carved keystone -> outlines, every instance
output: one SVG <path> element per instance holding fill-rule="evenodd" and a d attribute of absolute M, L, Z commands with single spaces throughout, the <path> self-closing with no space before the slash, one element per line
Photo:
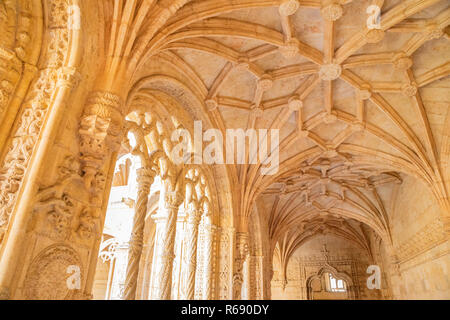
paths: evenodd
<path fill-rule="evenodd" d="M 341 18 L 343 13 L 343 9 L 341 5 L 337 4 L 331 4 L 326 6 L 321 9 L 321 14 L 324 19 L 328 21 L 335 21 Z"/>
<path fill-rule="evenodd" d="M 283 1 L 280 6 L 279 9 L 279 11 L 280 15 L 285 16 L 289 16 L 295 14 L 298 9 L 300 6 L 299 2 L 296 0 L 289 0 L 287 1 Z"/>
<path fill-rule="evenodd" d="M 365 39 L 367 42 L 372 44 L 380 42 L 382 40 L 383 40 L 385 33 L 383 30 L 379 29 L 372 29 L 368 31 L 365 36 Z"/>
<path fill-rule="evenodd" d="M 408 83 L 404 85 L 403 84 L 402 91 L 405 96 L 411 97 L 415 96 L 418 90 L 417 85 L 414 83 Z"/>
<path fill-rule="evenodd" d="M 216 109 L 217 109 L 218 105 L 217 99 L 213 98 L 205 100 L 206 108 L 207 106 L 208 111 L 212 111 Z"/>
<path fill-rule="evenodd" d="M 291 111 L 298 111 L 303 107 L 303 103 L 298 96 L 294 96 L 290 98 L 288 102 L 288 106 Z"/>
<path fill-rule="evenodd" d="M 394 63 L 393 61 L 395 68 L 396 68 L 400 70 L 406 70 L 410 68 L 413 64 L 413 62 L 411 58 L 407 56 L 403 53 L 401 53 L 394 58 Z"/>
<path fill-rule="evenodd" d="M 279 50 L 282 55 L 286 58 L 288 59 L 290 58 L 294 58 L 299 52 L 299 44 L 298 40 L 293 38 L 294 39 L 289 40 L 285 45 L 280 47 Z"/>
<path fill-rule="evenodd" d="M 257 85 L 259 90 L 263 91 L 263 92 L 271 89 L 273 85 L 273 80 L 267 75 L 263 75 L 260 80 L 259 80 Z"/>
<path fill-rule="evenodd" d="M 254 105 L 252 105 L 251 111 L 252 115 L 254 115 L 256 117 L 261 117 L 263 114 L 264 113 L 262 108 L 258 106 Z"/>
<path fill-rule="evenodd" d="M 342 72 L 342 67 L 338 64 L 325 64 L 320 67 L 319 73 L 319 77 L 323 80 L 332 81 L 330 80 L 335 80 L 340 77 L 340 76 Z"/>

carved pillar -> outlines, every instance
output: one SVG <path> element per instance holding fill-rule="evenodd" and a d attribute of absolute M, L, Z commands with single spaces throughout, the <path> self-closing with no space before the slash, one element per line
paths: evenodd
<path fill-rule="evenodd" d="M 203 300 L 209 300 L 213 299 L 212 282 L 213 284 L 213 274 L 214 252 L 213 248 L 215 233 L 217 228 L 213 225 L 206 225 L 205 240 L 204 255 L 205 253 L 204 266 L 204 272 L 203 277 L 204 275 L 203 286 Z"/>
<path fill-rule="evenodd" d="M 137 170 L 138 191 L 134 217 L 133 220 L 133 226 L 128 257 L 128 263 L 126 275 L 124 294 L 124 300 L 134 300 L 136 296 L 136 292 L 139 269 L 139 265 L 142 253 L 145 222 L 145 218 L 147 211 L 147 204 L 151 186 L 154 180 L 155 173 L 151 170 L 147 168 L 142 168 Z"/>
<path fill-rule="evenodd" d="M 247 258 L 249 253 L 248 244 L 248 232 L 236 232 L 236 247 L 235 268 L 233 278 L 233 300 L 241 300 L 242 296 L 242 287 L 244 280 L 244 263 Z"/>
<path fill-rule="evenodd" d="M 187 212 L 188 216 L 187 230 L 186 239 L 186 253 L 184 261 L 185 265 L 185 286 L 183 289 L 183 300 L 193 300 L 195 292 L 195 276 L 197 260 L 197 250 L 198 236 L 199 226 L 201 215 L 201 211 L 194 205 L 196 204 L 191 204 Z"/>
<path fill-rule="evenodd" d="M 111 167 L 115 162 L 115 158 L 121 144 L 124 132 L 124 118 L 122 111 L 124 104 L 122 98 L 110 92 L 98 91 L 94 91 L 89 94 L 83 115 L 81 118 L 79 131 L 80 141 L 80 158 L 82 174 L 86 190 L 90 193 L 90 204 L 93 207 L 101 221 L 104 221 L 104 215 L 106 212 L 106 205 L 103 192 L 111 187 L 111 181 L 108 180 L 108 184 L 100 183 L 107 173 L 111 171 Z M 86 289 L 89 293 L 92 289 L 95 272 L 96 259 L 91 259 L 86 284 Z M 98 251 L 100 244 L 100 238 L 98 238 L 91 248 L 94 252 Z M 104 229 L 102 224 L 99 229 Z"/>
<path fill-rule="evenodd" d="M 2 258 L 0 262 L 0 292 L 3 298 L 13 298 L 15 293 L 11 291 L 12 281 L 20 281 L 18 268 L 23 262 L 24 255 L 18 255 L 24 248 L 28 222 L 32 211 L 35 206 L 36 188 L 40 171 L 44 165 L 48 153 L 54 141 L 60 120 L 66 107 L 65 100 L 73 88 L 77 86 L 79 79 L 79 74 L 74 68 L 62 67 L 56 70 L 50 68 L 45 70 L 53 76 L 41 72 L 34 84 L 23 105 L 23 109 L 18 116 L 18 126 L 11 134 L 12 138 L 4 159 L 0 166 L 0 244 L 4 241 L 2 250 Z M 39 86 L 46 87 L 52 92 L 53 88 L 58 87 L 57 92 L 51 103 L 49 97 L 36 93 Z M 9 219 L 14 214 L 14 223 L 9 227 Z M 51 125 L 41 126 L 44 120 Z M 8 239 L 3 239 L 8 228 Z M 27 183 L 23 183 L 25 174 L 27 178 Z"/>
<path fill-rule="evenodd" d="M 186 252 L 186 244 L 185 246 L 187 231 L 187 215 L 185 210 L 181 211 L 178 211 L 177 219 L 176 232 L 174 248 L 174 253 L 175 257 L 173 262 L 172 277 L 172 285 L 171 300 L 178 300 L 182 299 L 183 295 L 184 286 L 185 278 L 185 270 L 183 262 L 185 258 Z"/>
<path fill-rule="evenodd" d="M 253 258 L 251 255 L 247 255 L 243 265 L 243 286 L 241 299 L 244 300 L 251 300 L 252 294 L 252 281 L 251 276 L 252 262 Z"/>
<path fill-rule="evenodd" d="M 176 225 L 178 209 L 183 200 L 183 196 L 179 192 L 168 190 L 166 186 L 163 186 L 160 199 L 160 208 L 157 214 L 154 218 L 157 225 L 157 231 L 161 232 L 161 237 L 158 242 L 157 255 L 152 268 L 156 268 L 155 272 L 153 273 L 155 278 L 155 290 L 154 299 L 159 300 L 169 300 L 171 296 L 172 274 L 174 255 L 174 247 L 176 231 Z"/>

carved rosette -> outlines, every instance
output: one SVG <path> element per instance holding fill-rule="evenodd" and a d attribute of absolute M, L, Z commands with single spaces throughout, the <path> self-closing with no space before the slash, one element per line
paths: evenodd
<path fill-rule="evenodd" d="M 215 111 L 213 110 L 217 109 L 218 105 L 217 99 L 213 98 L 215 99 L 209 99 L 205 100 L 205 104 L 209 112 L 210 111 Z"/>
<path fill-rule="evenodd" d="M 321 9 L 321 13 L 323 18 L 328 21 L 335 21 L 341 18 L 343 13 L 343 9 L 341 5 L 337 4 L 331 4 L 326 6 Z"/>
<path fill-rule="evenodd" d="M 303 109 L 303 103 L 298 96 L 294 96 L 290 98 L 288 102 L 288 106 L 291 111 L 299 111 L 302 107 Z"/>
<path fill-rule="evenodd" d="M 298 9 L 299 9 L 300 5 L 299 1 L 297 0 L 288 0 L 282 2 L 279 8 L 279 13 L 283 16 L 289 16 L 295 14 Z"/>
<path fill-rule="evenodd" d="M 394 60 L 394 67 L 400 70 L 406 70 L 410 68 L 413 64 L 413 63 L 412 59 L 404 54 L 399 54 Z"/>
<path fill-rule="evenodd" d="M 37 256 L 31 264 L 27 272 L 24 283 L 24 295 L 26 299 L 35 300 L 59 300 L 70 299 L 75 294 L 77 296 L 79 288 L 70 286 L 70 281 L 69 277 L 73 276 L 77 276 L 70 272 L 72 266 L 77 267 L 79 271 L 80 283 L 83 283 L 84 274 L 80 259 L 75 251 L 68 246 L 58 245 L 47 249 Z"/>
<path fill-rule="evenodd" d="M 432 23 L 426 27 L 426 38 L 428 41 L 441 38 L 444 34 L 444 32 L 442 28 L 441 28 L 436 24 Z"/>
<path fill-rule="evenodd" d="M 372 94 L 371 88 L 370 85 L 363 85 L 358 91 L 358 97 L 362 100 L 367 100 L 371 98 Z"/>
<path fill-rule="evenodd" d="M 339 78 L 342 72 L 342 67 L 338 64 L 328 64 L 320 66 L 319 75 L 320 79 L 327 81 L 335 80 Z"/>
<path fill-rule="evenodd" d="M 262 117 L 264 113 L 264 111 L 260 106 L 252 105 L 251 110 L 251 114 L 255 117 Z"/>
<path fill-rule="evenodd" d="M 379 42 L 382 40 L 383 40 L 385 33 L 383 30 L 379 29 L 371 29 L 366 33 L 365 38 L 365 40 L 369 43 L 374 44 Z"/>
<path fill-rule="evenodd" d="M 257 85 L 258 90 L 262 91 L 263 92 L 267 91 L 271 89 L 273 85 L 273 81 L 270 76 L 264 74 L 258 82 Z"/>
<path fill-rule="evenodd" d="M 417 85 L 414 83 L 408 83 L 402 86 L 402 91 L 404 95 L 408 97 L 412 97 L 416 95 L 418 90 Z"/>
<path fill-rule="evenodd" d="M 288 59 L 293 58 L 299 53 L 299 43 L 297 39 L 293 38 L 294 39 L 290 39 L 284 46 L 279 47 L 279 50 L 282 55 L 286 58 Z"/>

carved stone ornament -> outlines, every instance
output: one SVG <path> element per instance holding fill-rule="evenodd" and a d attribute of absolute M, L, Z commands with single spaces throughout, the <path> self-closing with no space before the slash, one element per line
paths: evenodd
<path fill-rule="evenodd" d="M 335 21 L 341 18 L 343 13 L 343 9 L 341 5 L 337 4 L 331 4 L 326 6 L 321 9 L 321 13 L 323 18 L 328 21 Z"/>
<path fill-rule="evenodd" d="M 299 43 L 297 39 L 294 38 L 290 40 L 283 46 L 280 46 L 279 49 L 280 53 L 286 58 L 288 59 L 296 57 L 299 52 Z"/>
<path fill-rule="evenodd" d="M 382 40 L 383 40 L 385 33 L 383 30 L 379 29 L 371 29 L 366 33 L 365 38 L 368 43 L 374 44 L 379 42 Z"/>
<path fill-rule="evenodd" d="M 291 111 L 298 111 L 303 107 L 303 103 L 298 96 L 294 96 L 290 98 L 288 102 L 288 106 Z"/>
<path fill-rule="evenodd" d="M 216 109 L 217 109 L 218 105 L 218 103 L 216 99 L 207 99 L 205 102 L 206 106 L 208 110 L 208 111 L 212 111 Z"/>
<path fill-rule="evenodd" d="M 65 158 L 63 165 L 59 169 L 59 176 L 58 180 L 54 185 L 40 190 L 36 197 L 36 203 L 33 209 L 36 229 L 53 239 L 59 241 L 75 239 L 85 243 L 89 243 L 100 235 L 99 209 L 92 200 L 92 195 L 86 188 L 83 180 L 80 174 L 80 164 L 74 157 L 69 156 Z M 104 184 L 104 179 L 103 174 L 99 172 L 96 176 L 96 192 L 103 190 Z"/>
<path fill-rule="evenodd" d="M 338 79 L 340 76 L 342 72 L 342 67 L 338 64 L 327 64 L 321 66 L 319 72 L 319 77 L 323 80 L 329 81 Z"/>
<path fill-rule="evenodd" d="M 80 282 L 82 283 L 84 275 L 80 259 L 75 251 L 69 247 L 64 245 L 57 245 L 48 248 L 38 255 L 31 264 L 26 274 L 24 282 L 24 294 L 27 299 L 33 300 L 37 299 L 42 300 L 60 300 L 69 299 L 74 295 L 80 295 L 74 291 L 79 290 L 76 286 L 71 286 L 69 277 L 74 273 L 70 272 L 72 266 L 76 266 L 80 272 Z"/>
<path fill-rule="evenodd" d="M 299 9 L 300 5 L 299 1 L 297 0 L 286 0 L 288 1 L 283 1 L 280 6 L 279 9 L 280 14 L 284 16 L 289 16 L 295 14 L 298 9 Z"/>
<path fill-rule="evenodd" d="M 410 68 L 413 64 L 413 62 L 411 58 L 402 53 L 401 54 L 395 57 L 394 64 L 395 68 L 399 69 L 400 70 L 406 70 Z"/>
<path fill-rule="evenodd" d="M 418 90 L 417 85 L 414 83 L 408 83 L 404 85 L 403 84 L 402 90 L 403 94 L 408 97 L 412 97 L 415 96 Z"/>

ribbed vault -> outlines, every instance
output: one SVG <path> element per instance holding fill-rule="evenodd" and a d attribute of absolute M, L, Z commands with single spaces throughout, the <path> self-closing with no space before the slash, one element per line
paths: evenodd
<path fill-rule="evenodd" d="M 446 1 L 289 1 L 192 1 L 186 4 L 147 45 L 143 57 L 156 55 L 191 80 L 185 85 L 205 102 L 201 109 L 207 110 L 212 125 L 222 130 L 226 128 L 280 129 L 280 167 L 275 175 L 260 175 L 261 161 L 256 165 L 240 165 L 227 167 L 232 180 L 237 183 L 234 189 L 234 209 L 239 217 L 238 228 L 244 229 L 255 201 L 262 195 L 269 210 L 269 224 L 272 248 L 289 238 L 292 243 L 300 243 L 304 235 L 325 230 L 336 230 L 336 226 L 353 220 L 368 226 L 390 246 L 391 240 L 388 212 L 393 186 L 402 182 L 402 175 L 409 175 L 421 180 L 431 189 L 445 216 L 448 211 L 448 195 L 442 172 L 440 146 L 434 135 L 444 124 L 444 117 L 433 117 L 434 112 L 446 112 L 446 106 L 426 106 L 434 98 L 422 96 L 425 88 L 446 83 L 450 70 L 448 57 L 433 53 L 433 49 L 448 50 L 448 24 L 450 20 L 450 10 Z M 369 28 L 367 7 L 377 5 L 381 11 L 380 29 Z M 368 247 L 358 234 L 344 229 L 342 235 Z"/>

